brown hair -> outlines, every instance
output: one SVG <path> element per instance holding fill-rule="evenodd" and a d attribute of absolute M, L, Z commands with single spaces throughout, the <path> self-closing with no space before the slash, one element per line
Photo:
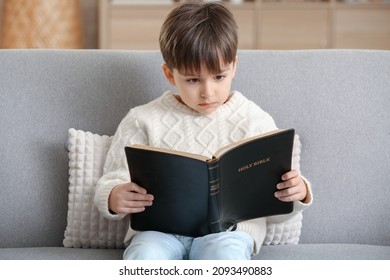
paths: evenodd
<path fill-rule="evenodd" d="M 237 25 L 231 12 L 220 2 L 212 2 L 191 1 L 180 4 L 170 12 L 161 28 L 159 42 L 163 58 L 165 62 L 170 69 L 176 69 L 180 71 L 190 71 L 200 72 L 201 64 L 204 62 L 206 67 L 211 73 L 216 74 L 222 72 L 221 68 L 233 62 L 237 53 Z"/>

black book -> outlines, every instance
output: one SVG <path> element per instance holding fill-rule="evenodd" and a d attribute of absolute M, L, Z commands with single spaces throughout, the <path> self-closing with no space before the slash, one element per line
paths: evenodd
<path fill-rule="evenodd" d="M 261 217 L 291 213 L 293 209 L 293 202 L 282 202 L 273 195 L 277 190 L 276 186 L 281 180 L 282 175 L 291 170 L 294 129 L 273 131 L 231 144 L 217 151 L 213 157 L 209 158 L 199 155 L 141 145 L 135 145 L 125 148 L 131 180 L 154 195 L 153 205 L 148 207 L 143 212 L 131 214 L 131 228 L 140 231 L 151 230 L 196 237 L 218 232 L 233 228 L 239 222 Z"/>

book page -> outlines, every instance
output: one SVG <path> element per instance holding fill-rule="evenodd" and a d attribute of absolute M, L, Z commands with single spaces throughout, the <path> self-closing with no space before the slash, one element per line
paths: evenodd
<path fill-rule="evenodd" d="M 265 133 L 261 134 L 248 138 L 242 140 L 234 143 L 232 143 L 226 146 L 221 148 L 214 154 L 214 158 L 219 158 L 224 154 L 230 150 L 246 143 L 253 141 L 253 140 L 265 137 L 284 131 L 283 129 L 278 129 Z"/>
<path fill-rule="evenodd" d="M 133 148 L 145 150 L 153 151 L 170 154 L 180 156 L 191 158 L 206 162 L 210 160 L 212 160 L 211 159 L 205 156 L 198 154 L 173 150 L 162 148 L 149 146 L 147 145 L 136 144 L 131 146 Z"/>

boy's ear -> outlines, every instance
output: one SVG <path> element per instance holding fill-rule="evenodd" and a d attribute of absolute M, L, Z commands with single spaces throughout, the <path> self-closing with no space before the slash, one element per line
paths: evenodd
<path fill-rule="evenodd" d="M 162 69 L 165 76 L 167 80 L 172 86 L 176 86 L 172 70 L 168 67 L 166 63 L 162 64 Z"/>

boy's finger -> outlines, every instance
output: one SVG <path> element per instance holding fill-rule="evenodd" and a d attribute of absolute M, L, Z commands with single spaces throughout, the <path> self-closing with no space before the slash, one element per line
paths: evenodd
<path fill-rule="evenodd" d="M 298 176 L 298 172 L 296 170 L 292 170 L 288 172 L 284 174 L 283 174 L 281 178 L 283 181 L 288 180 L 297 176 Z"/>
<path fill-rule="evenodd" d="M 136 184 L 135 185 L 134 183 L 130 185 L 129 191 L 138 193 L 142 194 L 146 194 L 147 193 L 146 189 L 145 189 L 141 187 Z"/>

